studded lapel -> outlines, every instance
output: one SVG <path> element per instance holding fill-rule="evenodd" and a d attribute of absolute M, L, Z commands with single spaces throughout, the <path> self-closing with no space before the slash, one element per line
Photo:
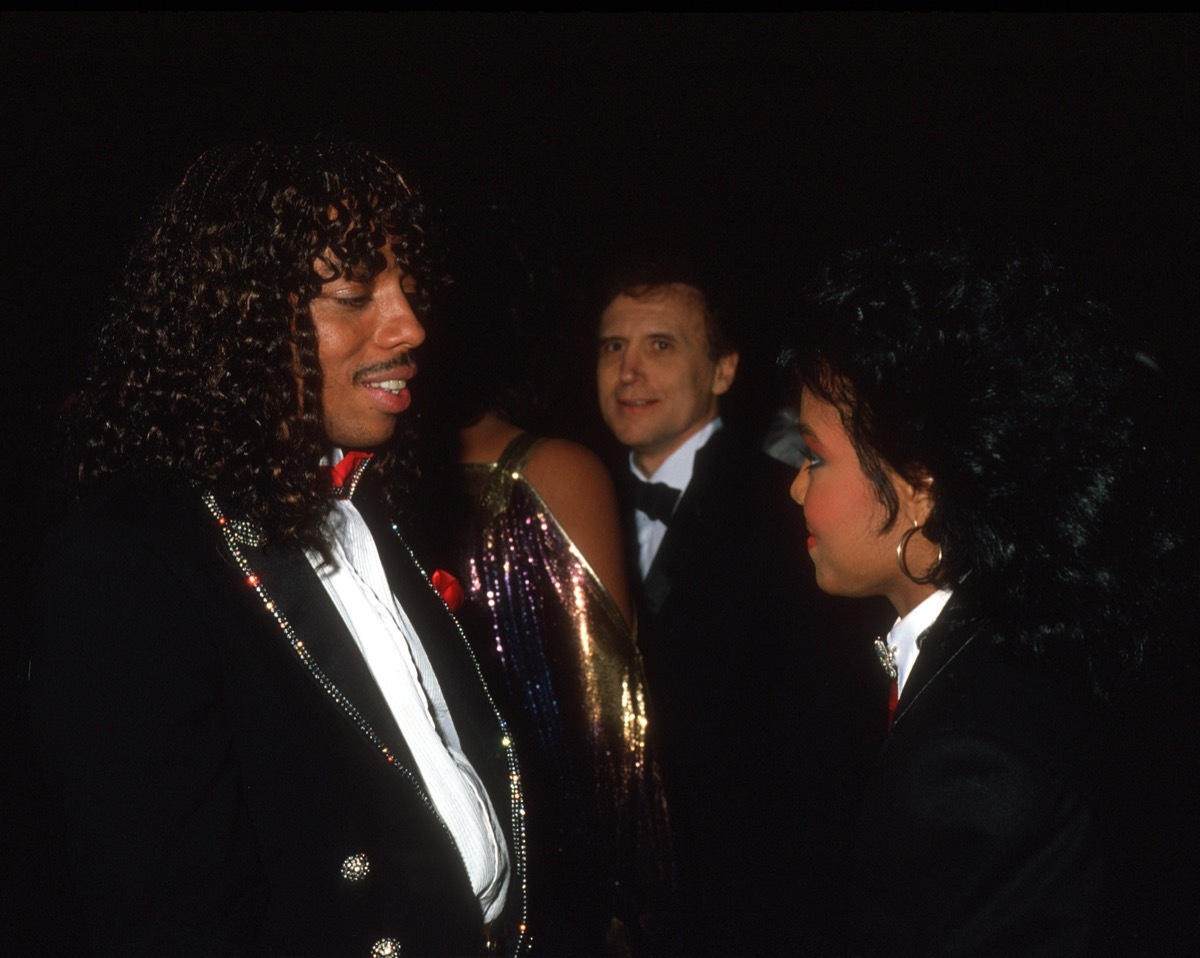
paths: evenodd
<path fill-rule="evenodd" d="M 380 758 L 409 770 L 416 769 L 412 755 L 384 698 L 354 640 L 306 557 L 297 551 L 265 548 L 256 543 L 253 536 L 231 529 L 233 522 L 222 524 L 226 547 L 246 578 L 247 586 L 256 592 L 265 616 L 273 620 L 280 643 L 290 647 L 295 666 L 307 672 L 323 697 L 331 702 L 346 719 L 352 722 L 380 754 Z M 218 521 L 223 517 L 214 498 L 206 495 L 206 503 Z M 417 781 L 414 770 L 409 773 Z"/>
<path fill-rule="evenodd" d="M 515 873 L 512 886 L 520 890 L 517 911 L 521 930 L 513 950 L 519 953 L 525 920 L 525 896 L 527 858 L 523 788 L 516 751 L 507 726 L 496 706 L 465 636 L 418 561 L 385 515 L 375 494 L 377 476 L 368 469 L 354 502 L 372 532 L 393 593 L 399 598 L 422 643 L 438 681 L 465 754 L 482 777 L 496 812 L 509 809 L 508 836 Z"/>
<path fill-rule="evenodd" d="M 417 634 L 433 669 L 464 748 L 473 763 L 488 762 L 501 771 L 505 766 L 496 748 L 500 733 L 500 720 L 486 692 L 486 687 L 468 644 L 442 599 L 433 587 L 427 574 L 384 514 L 377 497 L 372 494 L 376 477 L 369 470 L 353 501 L 371 530 L 392 590 L 399 599 Z"/>

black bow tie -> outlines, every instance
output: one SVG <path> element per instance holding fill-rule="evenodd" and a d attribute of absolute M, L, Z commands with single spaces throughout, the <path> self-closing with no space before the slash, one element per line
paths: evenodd
<path fill-rule="evenodd" d="M 634 503 L 636 508 L 651 518 L 665 523 L 669 522 L 681 494 L 680 490 L 660 482 L 646 482 L 632 477 Z"/>

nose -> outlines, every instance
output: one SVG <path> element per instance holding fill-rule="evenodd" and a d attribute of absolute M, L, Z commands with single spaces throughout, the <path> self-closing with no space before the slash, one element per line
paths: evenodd
<path fill-rule="evenodd" d="M 411 349 L 421 344 L 425 338 L 425 331 L 403 291 L 397 288 L 391 291 L 389 295 L 380 299 L 379 321 L 375 329 L 374 340 L 377 346 L 389 350 L 400 348 Z"/>
<path fill-rule="evenodd" d="M 800 468 L 790 487 L 790 496 L 798 505 L 803 506 L 806 495 L 809 487 L 810 479 L 809 468 L 807 462 Z"/>
<path fill-rule="evenodd" d="M 640 374 L 640 364 L 636 356 L 636 351 L 631 349 L 625 349 L 621 354 L 619 375 L 621 383 L 630 383 L 636 380 Z"/>

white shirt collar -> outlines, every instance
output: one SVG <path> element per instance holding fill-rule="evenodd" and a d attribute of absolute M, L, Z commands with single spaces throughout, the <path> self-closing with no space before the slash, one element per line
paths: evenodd
<path fill-rule="evenodd" d="M 722 426 L 722 421 L 718 415 L 688 439 L 668 457 L 653 475 L 653 481 L 665 483 L 682 491 L 686 490 L 693 472 L 695 455 Z M 645 579 L 667 532 L 667 525 L 657 519 L 652 519 L 640 510 L 634 511 L 638 542 L 638 560 L 641 577 Z M 629 462 L 630 473 L 637 478 L 647 478 L 635 464 L 631 452 Z"/>
<path fill-rule="evenodd" d="M 897 671 L 897 688 L 901 692 L 919 653 L 918 638 L 936 621 L 952 594 L 950 589 L 942 589 L 935 592 L 920 603 L 903 618 L 898 618 L 887 636 L 887 644 L 894 654 Z"/>
<path fill-rule="evenodd" d="M 714 433 L 722 427 L 723 421 L 718 415 L 685 441 L 668 456 L 652 476 L 647 476 L 636 466 L 631 452 L 629 462 L 631 471 L 635 476 L 648 481 L 661 482 L 678 489 L 685 490 L 693 473 L 695 454 L 704 446 Z"/>

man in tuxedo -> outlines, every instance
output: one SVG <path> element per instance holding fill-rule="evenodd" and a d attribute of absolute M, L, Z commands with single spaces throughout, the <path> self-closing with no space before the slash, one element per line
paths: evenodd
<path fill-rule="evenodd" d="M 53 815 L 66 840 L 74 898 L 82 910 L 86 954 L 462 955 L 521 950 L 525 928 L 522 780 L 507 728 L 449 609 L 454 583 L 419 566 L 398 531 L 408 432 L 405 421 L 428 288 L 437 278 L 422 235 L 420 200 L 388 162 L 355 145 L 330 142 L 289 146 L 262 143 L 208 152 L 195 163 L 156 215 L 128 263 L 120 293 L 100 331 L 96 365 L 79 398 L 75 465 L 80 503 L 43 549 L 29 592 L 31 739 Z"/>
<path fill-rule="evenodd" d="M 724 334 L 715 304 L 697 277 L 674 264 L 622 275 L 610 288 L 598 323 L 598 402 L 605 422 L 630 455 L 619 470 L 631 566 L 638 571 L 638 631 L 663 759 L 680 879 L 686 954 L 803 954 L 821 946 L 813 931 L 821 911 L 826 870 L 841 853 L 842 833 L 861 778 L 885 731 L 887 689 L 869 654 L 874 611 L 820 595 L 805 556 L 803 515 L 787 495 L 795 471 L 760 451 L 758 437 L 741 435 L 721 417 L 720 400 L 733 387 L 740 355 Z"/>

